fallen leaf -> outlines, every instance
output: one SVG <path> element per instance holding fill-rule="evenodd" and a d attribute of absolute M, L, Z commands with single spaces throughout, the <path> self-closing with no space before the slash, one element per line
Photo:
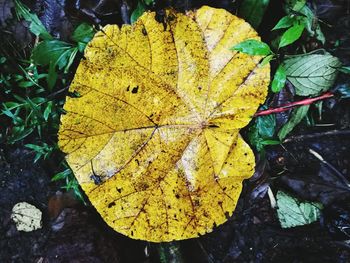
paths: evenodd
<path fill-rule="evenodd" d="M 15 222 L 17 230 L 19 231 L 30 232 L 41 228 L 42 226 L 42 212 L 34 206 L 26 202 L 20 202 L 15 205 L 12 210 L 11 219 Z"/>
<path fill-rule="evenodd" d="M 302 96 L 315 95 L 327 90 L 334 84 L 335 79 L 337 75 L 337 70 L 341 65 L 339 59 L 335 57 L 328 53 L 324 54 L 308 54 L 288 59 L 284 61 L 283 65 L 286 71 L 287 79 L 295 86 L 296 94 Z"/>
<path fill-rule="evenodd" d="M 287 228 L 309 224 L 318 220 L 320 216 L 320 212 L 323 207 L 322 204 L 314 202 L 301 202 L 296 198 L 282 191 L 278 191 L 277 196 L 277 207 L 278 205 L 277 214 L 282 228 Z"/>
<path fill-rule="evenodd" d="M 254 171 L 254 154 L 239 134 L 239 130 L 248 124 L 258 107 L 266 98 L 270 70 L 269 66 L 259 67 L 262 56 L 252 56 L 228 50 L 234 45 L 248 39 L 260 39 L 249 24 L 222 9 L 203 7 L 196 11 L 183 14 L 167 9 L 163 24 L 155 21 L 155 13 L 145 12 L 133 26 L 107 26 L 89 43 L 70 88 L 70 92 L 79 92 L 80 98 L 67 98 L 64 108 L 67 114 L 62 115 L 59 133 L 59 146 L 67 155 L 66 159 L 91 202 L 109 225 L 117 231 L 130 237 L 157 242 L 193 238 L 211 231 L 214 226 L 224 223 L 234 210 L 242 187 L 242 180 L 251 176 Z"/>

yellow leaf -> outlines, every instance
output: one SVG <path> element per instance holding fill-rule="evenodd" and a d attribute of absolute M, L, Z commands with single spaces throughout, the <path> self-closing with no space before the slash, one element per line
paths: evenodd
<path fill-rule="evenodd" d="M 269 82 L 269 66 L 259 67 L 260 57 L 229 51 L 230 47 L 247 39 L 261 39 L 248 23 L 224 10 L 207 7 L 203 7 L 197 11 L 183 14 L 168 9 L 163 22 L 157 22 L 153 12 L 144 13 L 134 25 L 126 25 L 120 28 L 115 25 L 109 25 L 97 33 L 86 49 L 85 59 L 81 61 L 69 91 L 81 94 L 79 98 L 67 98 L 64 108 L 67 112 L 61 119 L 59 134 L 59 146 L 67 155 L 66 159 L 91 202 L 107 223 L 117 231 L 132 238 L 158 242 L 193 238 L 211 231 L 214 226 L 224 223 L 234 210 L 242 188 L 242 180 L 253 175 L 255 163 L 252 151 L 239 134 L 239 129 L 247 125 L 260 104 L 264 102 Z"/>

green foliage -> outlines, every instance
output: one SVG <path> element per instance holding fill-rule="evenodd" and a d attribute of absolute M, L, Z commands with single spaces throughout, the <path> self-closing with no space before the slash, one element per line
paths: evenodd
<path fill-rule="evenodd" d="M 271 54 L 272 52 L 269 46 L 265 43 L 257 40 L 251 39 L 247 40 L 246 40 L 232 47 L 231 50 L 234 50 L 251 55 L 261 55 L 266 56 Z"/>
<path fill-rule="evenodd" d="M 270 0 L 244 0 L 240 6 L 239 11 L 239 16 L 243 18 L 248 22 L 255 28 L 258 28 L 266 11 L 269 4 Z"/>
<path fill-rule="evenodd" d="M 285 85 L 287 77 L 285 69 L 281 64 L 277 69 L 272 82 L 271 87 L 272 92 L 276 93 L 280 91 Z"/>
<path fill-rule="evenodd" d="M 73 33 L 71 38 L 74 42 L 79 43 L 79 42 L 82 43 L 87 44 L 93 37 L 95 33 L 95 31 L 92 26 L 85 23 L 82 23 L 77 27 Z"/>
<path fill-rule="evenodd" d="M 48 40 L 53 38 L 47 31 L 46 29 L 36 14 L 32 14 L 29 9 L 18 0 L 15 0 L 15 8 L 17 15 L 19 18 L 23 18 L 25 20 L 30 23 L 29 29 L 32 33 L 41 38 L 44 39 Z"/>
<path fill-rule="evenodd" d="M 248 134 L 248 138 L 251 144 L 256 147 L 256 149 L 260 152 L 264 150 L 264 146 L 269 145 L 273 145 L 280 144 L 280 141 L 277 141 L 273 139 L 275 132 L 276 126 L 276 122 L 275 115 L 268 115 L 266 116 L 260 116 L 255 119 L 253 124 L 249 129 Z"/>
<path fill-rule="evenodd" d="M 76 196 L 77 197 L 84 203 L 85 203 L 84 197 L 82 195 L 79 184 L 70 168 L 68 166 L 66 162 L 63 162 L 62 165 L 64 168 L 64 170 L 54 175 L 51 180 L 54 181 L 65 181 L 65 185 L 66 186 L 62 187 L 68 191 L 72 190 Z"/>
<path fill-rule="evenodd" d="M 136 22 L 139 17 L 146 11 L 148 7 L 152 5 L 154 2 L 154 0 L 139 0 L 137 5 L 136 9 L 132 12 L 131 17 L 130 19 L 132 24 Z"/>
<path fill-rule="evenodd" d="M 40 159 L 46 159 L 51 156 L 51 155 L 56 148 L 55 146 L 51 146 L 46 143 L 42 142 L 41 145 L 30 144 L 26 144 L 25 146 L 30 149 L 34 151 L 35 153 L 34 163 L 35 163 Z"/>
<path fill-rule="evenodd" d="M 277 207 L 278 205 L 277 214 L 282 228 L 287 228 L 305 225 L 317 221 L 320 217 L 321 211 L 323 208 L 322 204 L 315 202 L 302 202 L 296 198 L 282 191 L 277 191 Z"/>
<path fill-rule="evenodd" d="M 302 106 L 293 110 L 290 118 L 286 124 L 282 127 L 278 133 L 278 136 L 281 141 L 294 129 L 296 125 L 300 123 L 307 114 L 310 106 L 308 105 L 304 105 L 306 106 Z"/>
<path fill-rule="evenodd" d="M 316 95 L 320 93 L 329 89 L 334 83 L 335 79 L 337 75 L 337 70 L 341 65 L 339 59 L 327 53 L 323 54 L 309 54 L 298 56 L 285 60 L 283 64 L 286 70 L 287 78 L 291 83 L 295 86 L 296 94 L 301 96 Z"/>
<path fill-rule="evenodd" d="M 338 69 L 340 72 L 347 74 L 350 74 L 350 66 L 344 66 Z"/>
<path fill-rule="evenodd" d="M 30 57 L 30 61 L 15 61 L 18 67 L 18 71 L 7 70 L 7 64 L 8 59 L 5 57 L 0 57 L 0 67 L 2 67 L 0 78 L 1 92 L 5 94 L 6 98 L 0 109 L 1 115 L 9 124 L 6 130 L 6 136 L 0 139 L 7 141 L 6 143 L 13 144 L 20 141 L 29 142 L 33 142 L 24 145 L 35 153 L 34 162 L 48 158 L 54 155 L 58 155 L 56 141 L 56 135 L 60 120 L 60 115 L 63 111 L 62 106 L 64 102 L 64 97 L 59 96 L 62 91 L 66 90 L 66 77 L 70 67 L 76 59 L 77 54 L 84 51 L 86 45 L 93 37 L 95 30 L 89 25 L 85 23 L 80 24 L 74 31 L 71 37 L 72 42 L 68 43 L 54 38 L 49 34 L 37 16 L 34 14 L 24 5 L 20 1 L 15 0 L 15 8 L 18 18 L 26 20 L 29 25 L 29 30 L 41 40 L 33 49 Z M 82 198 L 78 184 L 73 175 L 65 171 L 64 173 L 54 177 L 54 181 L 60 178 L 66 182 L 64 187 L 68 190 L 73 189 L 77 196 Z M 64 162 L 63 167 L 67 168 Z M 60 83 L 56 82 L 60 79 Z"/>
<path fill-rule="evenodd" d="M 286 31 L 283 34 L 280 40 L 279 44 L 279 48 L 284 47 L 293 43 L 300 38 L 301 35 L 304 30 L 305 26 L 305 25 L 301 23 L 299 24 L 295 24 Z"/>
<path fill-rule="evenodd" d="M 292 26 L 293 26 L 293 25 L 295 21 L 294 17 L 289 16 L 285 16 L 283 17 L 282 17 L 272 30 L 283 29 L 288 28 Z"/>

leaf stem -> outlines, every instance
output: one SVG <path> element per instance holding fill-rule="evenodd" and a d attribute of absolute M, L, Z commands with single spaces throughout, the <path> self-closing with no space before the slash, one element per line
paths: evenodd
<path fill-rule="evenodd" d="M 267 115 L 272 114 L 274 114 L 286 111 L 297 106 L 300 106 L 309 105 L 317 101 L 326 99 L 334 97 L 334 94 L 330 92 L 327 92 L 317 97 L 311 98 L 309 98 L 302 100 L 290 103 L 277 108 L 272 108 L 265 110 L 258 111 L 254 116 L 254 117 Z"/>

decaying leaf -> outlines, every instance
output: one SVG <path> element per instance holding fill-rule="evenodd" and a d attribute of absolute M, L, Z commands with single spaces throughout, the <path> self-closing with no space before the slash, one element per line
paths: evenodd
<path fill-rule="evenodd" d="M 12 210 L 11 219 L 15 222 L 17 230 L 19 231 L 30 232 L 41 228 L 42 226 L 42 212 L 34 206 L 26 202 L 20 202 L 15 205 Z"/>
<path fill-rule="evenodd" d="M 242 187 L 242 180 L 251 176 L 254 171 L 254 154 L 239 134 L 239 129 L 247 125 L 257 108 L 265 99 L 269 82 L 269 66 L 259 67 L 261 56 L 251 56 L 228 49 L 234 45 L 248 39 L 260 39 L 249 24 L 221 9 L 203 7 L 196 11 L 183 14 L 167 9 L 164 21 L 158 22 L 155 18 L 155 13 L 147 12 L 132 26 L 107 26 L 95 35 L 85 51 L 86 59 L 81 61 L 70 89 L 80 94 L 79 98 L 68 98 L 64 107 L 67 113 L 62 116 L 59 134 L 59 146 L 67 155 L 67 161 L 90 200 L 107 223 L 117 231 L 133 238 L 158 242 L 185 239 L 199 236 L 211 231 L 214 226 L 224 223 L 234 210 Z"/>

